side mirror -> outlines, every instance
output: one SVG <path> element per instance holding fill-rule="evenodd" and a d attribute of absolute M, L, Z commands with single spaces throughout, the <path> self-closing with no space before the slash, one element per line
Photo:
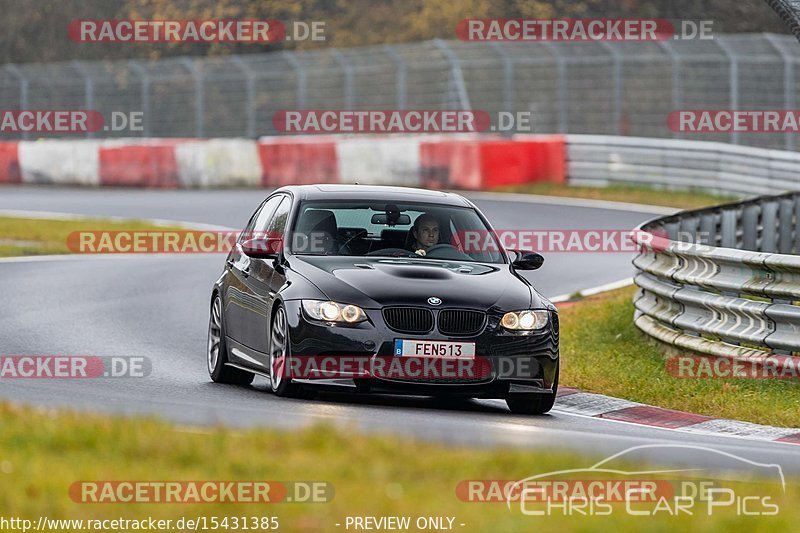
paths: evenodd
<path fill-rule="evenodd" d="M 512 262 L 512 266 L 516 269 L 521 270 L 537 270 L 544 264 L 544 257 L 539 253 L 531 251 L 520 251 L 516 250 L 511 252 L 517 256 Z"/>
<path fill-rule="evenodd" d="M 268 237 L 266 238 L 255 238 L 246 240 L 241 244 L 242 252 L 250 258 L 267 259 L 277 259 L 283 246 L 283 239 L 280 237 Z"/>

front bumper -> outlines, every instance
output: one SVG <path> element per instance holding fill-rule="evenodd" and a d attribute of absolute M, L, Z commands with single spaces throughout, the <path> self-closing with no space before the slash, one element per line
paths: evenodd
<path fill-rule="evenodd" d="M 558 314 L 551 310 L 549 324 L 543 330 L 531 333 L 515 333 L 504 330 L 499 324 L 502 314 L 490 312 L 484 330 L 476 336 L 468 337 L 442 335 L 436 330 L 426 335 L 415 335 L 395 332 L 386 326 L 380 310 L 365 310 L 369 320 L 360 324 L 342 326 L 325 324 L 308 319 L 302 312 L 299 301 L 286 301 L 285 304 L 290 331 L 292 357 L 342 357 L 389 361 L 393 358 L 394 339 L 427 340 L 476 343 L 476 357 L 484 367 L 482 371 L 471 375 L 420 377 L 362 375 L 342 371 L 336 375 L 326 374 L 340 385 L 350 380 L 359 390 L 430 395 L 463 395 L 472 397 L 505 398 L 510 394 L 543 393 L 552 392 L 559 362 Z M 308 380 L 324 386 L 325 380 Z"/>

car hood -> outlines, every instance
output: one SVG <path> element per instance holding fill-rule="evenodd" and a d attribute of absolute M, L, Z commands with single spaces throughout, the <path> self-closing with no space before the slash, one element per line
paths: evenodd
<path fill-rule="evenodd" d="M 441 307 L 455 307 L 509 310 L 547 307 L 525 280 L 515 274 L 508 264 L 485 264 L 481 263 L 398 258 L 349 257 L 329 256 L 294 256 L 291 262 L 291 268 L 313 283 L 331 300 L 358 305 L 365 308 L 377 308 L 390 305 L 417 305 L 428 306 L 427 298 L 436 297 L 442 300 Z"/>

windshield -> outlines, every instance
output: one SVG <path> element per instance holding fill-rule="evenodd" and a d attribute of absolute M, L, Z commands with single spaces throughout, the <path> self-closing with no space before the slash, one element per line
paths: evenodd
<path fill-rule="evenodd" d="M 347 201 L 343 202 L 309 201 L 302 203 L 288 242 L 291 252 L 298 255 L 315 255 L 377 257 L 403 257 L 489 263 L 505 263 L 504 257 L 495 237 L 474 209 L 466 207 L 457 207 L 418 203 L 389 203 L 377 201 Z"/>

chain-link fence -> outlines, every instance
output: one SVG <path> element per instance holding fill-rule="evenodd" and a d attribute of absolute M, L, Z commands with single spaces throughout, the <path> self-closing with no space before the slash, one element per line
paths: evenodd
<path fill-rule="evenodd" d="M 797 70 L 799 44 L 793 37 L 768 34 L 717 34 L 713 40 L 641 42 L 557 43 L 479 43 L 439 41 L 370 47 L 199 58 L 174 58 L 155 61 L 76 62 L 53 64 L 7 65 L 0 69 L 0 109 L 95 109 L 107 117 L 113 112 L 143 112 L 143 131 L 95 132 L 87 136 L 128 137 L 254 137 L 277 134 L 271 119 L 276 111 L 287 109 L 470 109 L 489 111 L 531 112 L 533 132 L 611 134 L 713 140 L 791 150 L 797 149 L 797 135 L 778 133 L 689 134 L 672 132 L 667 125 L 667 114 L 676 109 L 735 109 L 746 110 L 795 109 L 800 98 L 800 74 Z M 56 136 L 30 133 L 5 138 L 25 138 Z"/>

